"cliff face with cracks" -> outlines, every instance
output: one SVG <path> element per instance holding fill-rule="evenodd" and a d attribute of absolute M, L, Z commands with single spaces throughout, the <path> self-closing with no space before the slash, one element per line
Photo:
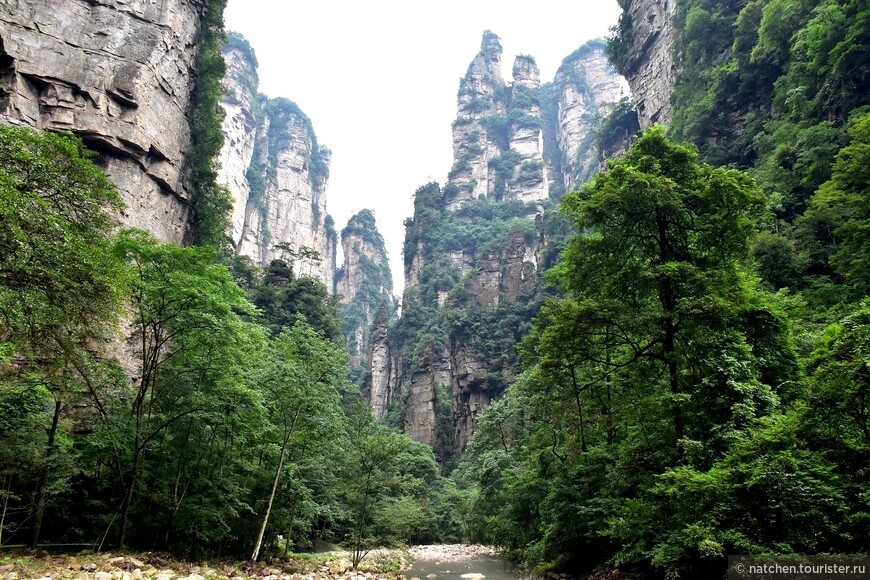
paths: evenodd
<path fill-rule="evenodd" d="M 514 346 L 525 332 L 538 306 L 540 272 L 546 265 L 547 220 L 543 216 L 546 207 L 553 207 L 553 198 L 595 172 L 600 165 L 595 130 L 624 95 L 624 82 L 606 62 L 603 42 L 592 43 L 565 60 L 554 82 L 542 85 L 534 58 L 522 54 L 513 61 L 510 84 L 503 80 L 501 43 L 495 33 L 485 32 L 479 52 L 460 83 L 453 133 L 454 162 L 444 188 L 432 183 L 416 191 L 414 218 L 406 224 L 405 257 L 405 288 L 402 317 L 392 329 L 381 323 L 373 331 L 369 360 L 371 400 L 376 416 L 389 418 L 413 438 L 434 446 L 443 465 L 463 452 L 474 431 L 477 415 L 513 381 Z"/>
<path fill-rule="evenodd" d="M 353 372 L 360 372 L 365 361 L 373 324 L 377 317 L 379 324 L 386 323 L 395 318 L 396 308 L 392 294 L 393 282 L 383 238 L 378 231 L 374 214 L 371 210 L 365 209 L 352 216 L 340 235 L 343 253 L 343 265 L 335 274 L 335 291 L 340 301 L 340 316 L 344 325 L 345 343 L 349 356 L 348 365 Z M 379 406 L 373 405 L 377 416 Z"/>
<path fill-rule="evenodd" d="M 69 130 L 81 137 L 87 145 L 100 153 L 99 161 L 120 191 L 127 207 L 120 219 L 123 225 L 146 229 L 163 242 L 181 242 L 190 239 L 190 187 L 185 178 L 186 153 L 190 147 L 190 111 L 197 43 L 204 14 L 212 3 L 205 0 L 167 0 L 157 3 L 140 0 L 58 0 L 50 3 L 34 0 L 17 0 L 0 3 L 0 121 L 56 131 Z"/>
<path fill-rule="evenodd" d="M 620 50 L 622 55 L 619 69 L 625 76 L 631 89 L 633 100 L 641 127 L 645 129 L 656 123 L 669 124 L 673 114 L 671 95 L 674 89 L 677 74 L 674 47 L 678 33 L 675 21 L 678 0 L 628 0 L 622 4 L 624 11 L 619 23 Z"/>
<path fill-rule="evenodd" d="M 298 275 L 320 279 L 331 291 L 335 269 L 337 237 L 331 217 L 326 212 L 326 201 L 330 151 L 319 145 L 310 120 L 294 103 L 282 98 L 269 99 L 257 92 L 256 57 L 247 42 L 237 35 L 231 35 L 223 53 L 227 66 L 222 105 L 226 114 L 223 126 L 225 141 L 220 156 L 219 182 L 227 185 L 234 200 L 232 216 L 232 240 L 238 254 L 248 256 L 262 266 L 280 257 L 292 262 Z"/>

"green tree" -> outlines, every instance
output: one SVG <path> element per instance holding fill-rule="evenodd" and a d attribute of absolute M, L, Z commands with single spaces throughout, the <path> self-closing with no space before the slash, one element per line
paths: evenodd
<path fill-rule="evenodd" d="M 28 362 L 22 366 L 29 368 L 25 382 L 48 400 L 51 405 L 43 450 L 32 464 L 40 466 L 33 496 L 33 531 L 30 542 L 34 546 L 39 541 L 49 488 L 54 471 L 61 416 L 93 359 L 93 348 L 110 333 L 117 319 L 125 278 L 124 265 L 109 252 L 110 234 L 115 222 L 110 213 L 123 207 L 117 192 L 103 172 L 90 161 L 93 155 L 73 135 L 45 133 L 24 128 L 0 126 L 0 249 L 0 343 Z"/>
<path fill-rule="evenodd" d="M 337 314 L 337 298 L 330 296 L 324 284 L 311 278 L 297 277 L 291 265 L 282 260 L 273 260 L 263 272 L 262 281 L 254 285 L 250 293 L 252 301 L 261 311 L 265 323 L 275 335 L 283 329 L 294 325 L 298 315 L 302 315 L 309 324 L 328 338 L 334 340 L 340 336 L 341 326 Z"/>
<path fill-rule="evenodd" d="M 819 241 L 829 248 L 831 264 L 837 272 L 844 276 L 858 296 L 866 296 L 870 291 L 870 114 L 864 114 L 853 119 L 849 126 L 850 143 L 837 154 L 832 177 L 819 188 L 810 201 L 810 207 L 806 214 L 805 223 L 812 223 L 814 231 L 827 235 Z"/>
<path fill-rule="evenodd" d="M 698 164 L 696 152 L 666 141 L 661 127 L 649 130 L 621 160 L 615 162 L 586 189 L 565 196 L 562 208 L 586 234 L 577 237 L 569 244 L 554 275 L 577 303 L 577 312 L 562 325 L 546 327 L 544 333 L 557 332 L 554 342 L 581 334 L 590 335 L 590 344 L 580 351 L 581 358 L 599 365 L 594 374 L 581 379 L 580 388 L 598 383 L 627 368 L 635 367 L 649 379 L 662 378 L 666 390 L 660 401 L 668 408 L 673 432 L 667 437 L 676 455 L 682 458 L 693 439 L 722 449 L 727 440 L 710 436 L 720 430 L 714 427 L 734 421 L 737 428 L 751 423 L 753 415 L 771 401 L 749 368 L 722 366 L 720 356 L 745 356 L 749 347 L 741 320 L 752 308 L 745 267 L 750 258 L 750 241 L 764 201 L 753 181 L 740 172 Z M 745 407 L 734 406 L 741 399 Z"/>
<path fill-rule="evenodd" d="M 329 341 L 299 318 L 294 325 L 282 331 L 275 339 L 265 366 L 258 381 L 267 398 L 267 406 L 273 429 L 272 442 L 278 450 L 274 473 L 250 561 L 256 561 L 259 557 L 278 487 L 294 437 L 304 436 L 299 445 L 317 444 L 312 439 L 333 429 L 340 415 L 340 394 L 343 389 L 344 366 L 346 356 L 341 349 Z"/>
<path fill-rule="evenodd" d="M 136 230 L 121 232 L 115 244 L 116 254 L 129 263 L 137 273 L 132 284 L 130 333 L 128 341 L 137 368 L 130 405 L 129 467 L 124 475 L 124 496 L 120 510 L 118 545 L 124 545 L 131 507 L 148 450 L 169 427 L 204 408 L 204 401 L 227 368 L 221 363 L 231 345 L 254 347 L 250 329 L 240 318 L 241 314 L 253 315 L 253 309 L 225 267 L 214 262 L 214 250 L 209 248 L 184 248 L 170 244 L 159 245 L 146 233 Z"/>
<path fill-rule="evenodd" d="M 797 374 L 784 319 L 770 299 L 757 290 L 751 273 L 752 237 L 765 204 L 759 190 L 745 174 L 699 163 L 695 150 L 668 142 L 661 128 L 652 128 L 590 185 L 563 198 L 562 209 L 581 233 L 568 242 L 561 263 L 548 273 L 565 295 L 547 300 L 520 350 L 524 369 L 503 403 L 492 404 L 479 420 L 480 430 L 471 450 L 480 491 L 471 512 L 485 522 L 483 533 L 543 571 L 556 567 L 590 570 L 608 560 L 619 565 L 704 575 L 707 556 L 724 554 L 724 543 L 704 545 L 705 534 L 688 535 L 682 545 L 669 532 L 682 533 L 704 521 L 701 513 L 669 509 L 668 496 L 658 493 L 658 483 L 685 470 L 704 475 L 777 406 L 776 389 Z M 693 506 L 689 492 L 681 500 Z"/>
<path fill-rule="evenodd" d="M 348 418 L 349 452 L 346 462 L 347 499 L 351 523 L 350 542 L 352 564 L 355 569 L 378 540 L 370 532 L 375 507 L 379 500 L 385 496 L 388 489 L 397 484 L 399 458 L 410 442 L 406 436 L 396 433 L 373 419 L 369 407 L 357 401 L 351 409 Z M 409 514 L 405 513 L 402 518 Z"/>

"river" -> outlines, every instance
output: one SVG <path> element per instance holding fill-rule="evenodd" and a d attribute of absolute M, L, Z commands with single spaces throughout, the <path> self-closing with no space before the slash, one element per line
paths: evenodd
<path fill-rule="evenodd" d="M 413 579 L 430 580 L 518 580 L 524 576 L 523 572 L 499 557 L 489 547 L 457 545 L 443 545 L 439 546 L 424 546 L 414 547 L 411 551 L 415 558 L 413 566 L 403 572 L 406 578 Z"/>

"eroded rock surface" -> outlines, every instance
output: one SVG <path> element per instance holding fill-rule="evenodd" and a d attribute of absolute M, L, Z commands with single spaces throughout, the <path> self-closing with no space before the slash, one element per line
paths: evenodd
<path fill-rule="evenodd" d="M 199 28 L 207 2 L 203 0 L 166 0 L 158 3 L 142 0 L 56 0 L 50 3 L 33 0 L 12 0 L 0 3 L 0 121 L 56 131 L 72 131 L 101 154 L 100 161 L 128 204 L 121 220 L 124 225 L 146 229 L 163 242 L 183 242 L 190 236 L 189 209 L 190 189 L 185 180 L 185 157 L 190 145 L 189 113 Z"/>
<path fill-rule="evenodd" d="M 454 162 L 443 190 L 431 183 L 417 192 L 422 198 L 406 228 L 405 287 L 402 318 L 392 336 L 384 327 L 376 330 L 369 358 L 371 404 L 377 417 L 385 417 L 391 407 L 399 408 L 404 431 L 414 439 L 434 446 L 440 460 L 463 453 L 475 430 L 478 416 L 513 380 L 512 349 L 538 293 L 545 241 L 542 213 L 548 200 L 585 181 L 601 167 L 596 130 L 626 93 L 626 82 L 608 65 L 602 40 L 589 43 L 564 60 L 555 81 L 542 86 L 538 68 L 533 57 L 520 54 L 513 62 L 509 84 L 502 76 L 502 46 L 496 34 L 486 31 L 479 50 L 460 83 L 453 132 Z M 498 222 L 496 238 L 487 241 L 468 233 L 486 221 Z M 468 239 L 463 245 L 438 238 L 447 232 L 456 239 Z M 502 325 L 502 316 L 512 321 Z"/>
<path fill-rule="evenodd" d="M 330 151 L 318 143 L 310 119 L 291 101 L 281 98 L 270 99 L 257 93 L 256 58 L 247 42 L 233 34 L 224 51 L 228 71 L 224 80 L 225 94 L 222 103 L 226 115 L 223 126 L 225 141 L 220 157 L 219 181 L 228 187 L 234 201 L 232 216 L 232 237 L 238 254 L 250 257 L 256 264 L 265 265 L 277 258 L 292 262 L 297 275 L 319 279 L 332 291 L 336 260 L 337 234 L 326 209 Z"/>
<path fill-rule="evenodd" d="M 670 122 L 673 112 L 670 99 L 675 84 L 676 74 L 676 63 L 674 59 L 673 48 L 677 33 L 674 20 L 677 5 L 676 0 L 630 0 L 626 11 L 632 27 L 629 34 L 628 57 L 625 65 L 622 69 L 631 89 L 641 128 L 645 129 L 655 123 L 666 124 Z"/>

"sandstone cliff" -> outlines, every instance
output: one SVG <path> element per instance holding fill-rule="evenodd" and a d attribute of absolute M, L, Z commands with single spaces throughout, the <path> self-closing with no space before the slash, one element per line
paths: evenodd
<path fill-rule="evenodd" d="M 99 161 L 119 189 L 127 207 L 120 219 L 124 225 L 144 228 L 164 242 L 181 242 L 190 239 L 190 211 L 191 189 L 185 178 L 186 156 L 190 146 L 190 107 L 195 78 L 194 67 L 201 24 L 210 4 L 207 0 L 165 0 L 158 3 L 141 0 L 57 0 L 50 3 L 33 0 L 14 0 L 0 3 L 0 121 L 47 129 L 73 131 L 101 155 Z"/>
<path fill-rule="evenodd" d="M 677 0 L 627 0 L 623 5 L 624 11 L 619 24 L 620 49 L 619 70 L 625 76 L 630 87 L 640 124 L 643 130 L 655 123 L 668 124 L 674 114 L 671 99 L 677 75 L 674 46 L 678 33 L 675 23 Z"/>
<path fill-rule="evenodd" d="M 350 356 L 348 366 L 355 370 L 365 361 L 372 326 L 377 316 L 385 321 L 393 320 L 396 310 L 392 293 L 392 277 L 383 238 L 378 231 L 374 215 L 371 210 L 365 209 L 352 216 L 340 235 L 343 253 L 343 265 L 335 274 L 335 292 L 340 298 L 340 316 L 344 324 L 347 350 Z M 373 398 L 373 406 L 376 416 L 382 414 L 384 408 L 374 404 Z"/>
<path fill-rule="evenodd" d="M 624 79 L 617 74 L 608 60 L 605 48 L 605 41 L 597 40 L 587 43 L 563 61 L 556 74 L 552 90 L 554 122 L 551 126 L 554 131 L 558 154 L 550 155 L 551 166 L 557 173 L 564 191 L 569 191 L 577 185 L 588 181 L 598 170 L 601 164 L 597 154 L 598 146 L 598 130 L 604 120 L 622 98 L 628 96 Z"/>
<path fill-rule="evenodd" d="M 282 98 L 269 99 L 257 92 L 256 58 L 249 44 L 237 35 L 230 35 L 223 53 L 227 66 L 222 105 L 226 114 L 223 125 L 225 141 L 220 156 L 219 182 L 227 185 L 234 200 L 232 216 L 232 239 L 238 254 L 251 257 L 257 264 L 266 265 L 275 258 L 283 258 L 293 262 L 297 275 L 318 278 L 331 290 L 335 269 L 337 238 L 331 218 L 325 210 L 330 154 L 328 149 L 319 145 L 310 120 L 294 103 Z"/>
<path fill-rule="evenodd" d="M 553 205 L 553 198 L 588 178 L 600 167 L 597 129 L 624 95 L 624 82 L 607 62 L 602 41 L 589 43 L 565 60 L 554 82 L 543 85 L 534 58 L 520 54 L 513 62 L 511 83 L 504 82 L 501 70 L 502 47 L 496 34 L 485 32 L 479 51 L 460 83 L 453 133 L 454 162 L 443 189 L 433 182 L 416 191 L 414 218 L 406 223 L 404 292 L 402 318 L 388 331 L 383 323 L 373 331 L 369 360 L 371 402 L 378 417 L 389 416 L 414 439 L 432 445 L 444 465 L 463 452 L 473 433 L 478 413 L 513 382 L 514 346 L 524 333 L 539 304 L 540 270 L 545 266 L 548 234 L 543 212 Z"/>

